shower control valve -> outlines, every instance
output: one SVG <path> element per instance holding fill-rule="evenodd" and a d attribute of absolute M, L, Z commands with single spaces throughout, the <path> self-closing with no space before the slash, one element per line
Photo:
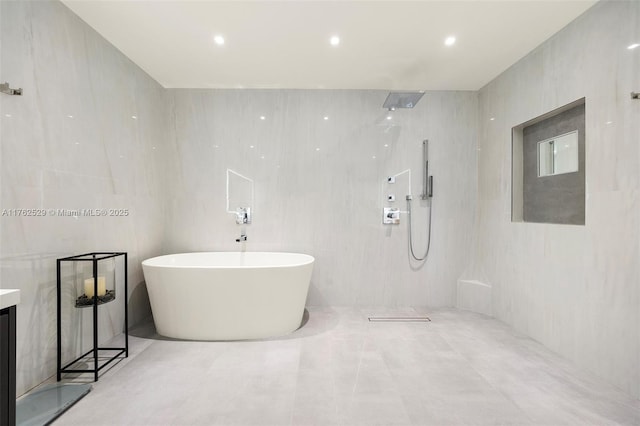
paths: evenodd
<path fill-rule="evenodd" d="M 384 207 L 386 208 L 383 208 L 383 224 L 399 224 L 400 222 L 400 210 L 397 208 Z"/>
<path fill-rule="evenodd" d="M 251 224 L 251 208 L 249 207 L 239 207 L 236 212 L 236 223 L 240 225 L 245 224 Z"/>

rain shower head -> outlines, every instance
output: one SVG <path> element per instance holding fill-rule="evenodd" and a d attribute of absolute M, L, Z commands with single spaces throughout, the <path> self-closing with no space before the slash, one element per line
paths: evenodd
<path fill-rule="evenodd" d="M 412 92 L 390 92 L 385 101 L 382 108 L 386 108 L 389 110 L 394 110 L 398 108 L 413 108 L 421 98 L 424 94 L 424 91 L 416 91 Z"/>

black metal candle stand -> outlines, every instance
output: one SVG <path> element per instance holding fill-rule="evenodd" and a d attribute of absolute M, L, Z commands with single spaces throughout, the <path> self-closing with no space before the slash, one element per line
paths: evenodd
<path fill-rule="evenodd" d="M 94 381 L 98 381 L 98 372 L 123 354 L 128 358 L 128 309 L 127 296 L 128 292 L 127 273 L 127 252 L 93 252 L 84 254 L 57 259 L 57 381 L 61 381 L 62 373 L 94 373 Z M 79 357 L 64 366 L 62 364 L 62 330 L 61 295 L 62 291 L 61 266 L 63 262 L 92 262 L 94 282 L 94 289 L 92 298 L 85 295 L 76 298 L 75 307 L 93 307 L 93 348 Z M 105 303 L 115 300 L 115 290 L 109 290 L 102 296 L 98 296 L 98 262 L 124 255 L 124 298 L 125 322 L 124 327 L 125 347 L 98 347 L 98 307 Z M 70 367 L 89 356 L 92 355 L 94 369 L 74 369 Z M 115 355 L 106 358 L 106 362 L 99 366 L 98 361 L 100 351 L 116 351 Z"/>

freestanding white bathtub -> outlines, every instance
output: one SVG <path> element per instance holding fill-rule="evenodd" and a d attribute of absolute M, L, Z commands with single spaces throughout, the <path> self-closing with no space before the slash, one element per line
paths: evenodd
<path fill-rule="evenodd" d="M 166 255 L 144 260 L 142 265 L 157 333 L 166 337 L 195 340 L 235 340 L 263 338 L 284 335 L 297 329 L 301 324 L 314 261 L 313 257 L 305 254 L 266 252 L 202 252 Z"/>

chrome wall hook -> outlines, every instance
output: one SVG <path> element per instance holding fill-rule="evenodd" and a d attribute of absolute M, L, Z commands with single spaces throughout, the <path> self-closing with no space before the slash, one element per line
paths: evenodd
<path fill-rule="evenodd" d="M 0 92 L 10 95 L 17 95 L 21 96 L 22 94 L 22 88 L 15 89 L 11 89 L 8 82 L 7 82 L 0 84 Z"/>

